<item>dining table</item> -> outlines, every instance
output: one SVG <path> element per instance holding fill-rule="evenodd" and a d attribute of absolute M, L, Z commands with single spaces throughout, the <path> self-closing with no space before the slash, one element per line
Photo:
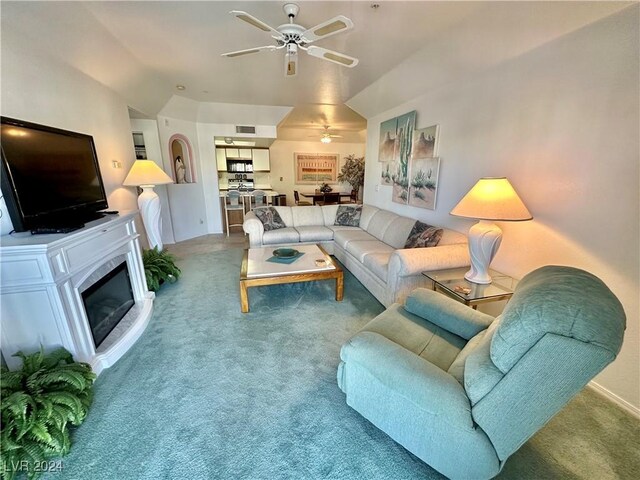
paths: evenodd
<path fill-rule="evenodd" d="M 314 206 L 320 201 L 324 201 L 325 193 L 321 192 L 300 192 L 301 196 L 312 199 Z M 351 198 L 351 192 L 339 192 L 340 202 L 341 204 L 343 198 Z M 337 193 L 335 192 L 326 192 L 329 193 Z"/>

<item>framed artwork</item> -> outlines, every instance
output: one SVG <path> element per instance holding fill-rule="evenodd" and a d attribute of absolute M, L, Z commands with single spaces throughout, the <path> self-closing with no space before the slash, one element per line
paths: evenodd
<path fill-rule="evenodd" d="M 437 189 L 439 173 L 440 160 L 437 156 L 437 145 L 439 126 L 434 125 L 429 127 L 415 130 L 413 136 L 411 158 L 409 170 L 409 194 L 408 203 L 413 206 L 434 210 L 436 206 Z"/>
<path fill-rule="evenodd" d="M 408 204 L 409 193 L 408 189 L 409 185 L 409 162 L 411 155 L 413 144 L 413 132 L 415 127 L 416 111 L 412 111 L 396 118 L 397 122 L 396 130 L 394 160 L 391 168 L 393 185 L 392 194 L 392 201 L 397 203 Z"/>
<path fill-rule="evenodd" d="M 411 164 L 411 173 L 409 189 L 409 205 L 427 209 L 435 210 L 437 194 L 440 160 L 439 156 L 428 158 L 412 159 Z"/>
<path fill-rule="evenodd" d="M 391 173 L 392 162 L 383 162 L 385 163 L 381 163 L 381 177 L 380 181 L 381 185 L 391 185 L 393 184 L 392 179 L 392 171 Z"/>
<path fill-rule="evenodd" d="M 386 163 L 393 162 L 396 148 L 397 117 L 388 120 L 381 123 L 380 127 L 379 148 L 379 154 L 378 161 Z"/>
<path fill-rule="evenodd" d="M 296 175 L 296 184 L 336 183 L 337 179 L 339 158 L 339 154 L 327 153 L 294 153 L 294 159 Z"/>

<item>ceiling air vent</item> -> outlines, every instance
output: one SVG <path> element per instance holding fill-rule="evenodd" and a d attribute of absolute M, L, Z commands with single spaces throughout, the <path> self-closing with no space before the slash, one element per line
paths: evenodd
<path fill-rule="evenodd" d="M 237 125 L 236 128 L 236 133 L 241 134 L 255 134 L 256 132 L 256 127 L 254 126 L 247 126 Z"/>

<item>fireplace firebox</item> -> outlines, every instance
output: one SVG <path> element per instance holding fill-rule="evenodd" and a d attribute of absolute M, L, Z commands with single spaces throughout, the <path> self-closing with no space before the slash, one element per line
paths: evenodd
<path fill-rule="evenodd" d="M 109 334 L 133 306 L 135 301 L 126 261 L 121 263 L 82 293 L 83 300 L 95 348 L 97 349 Z"/>

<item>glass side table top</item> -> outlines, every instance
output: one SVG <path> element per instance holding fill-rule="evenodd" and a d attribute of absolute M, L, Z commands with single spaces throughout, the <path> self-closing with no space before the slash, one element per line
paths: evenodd
<path fill-rule="evenodd" d="M 433 290 L 440 289 L 457 299 L 468 305 L 475 305 L 491 301 L 506 300 L 512 296 L 517 281 L 512 277 L 490 269 L 490 274 L 493 280 L 491 284 L 485 284 L 485 285 L 473 283 L 465 279 L 464 274 L 470 269 L 466 268 L 460 268 L 429 271 L 423 272 L 423 275 L 430 279 L 433 283 Z"/>

